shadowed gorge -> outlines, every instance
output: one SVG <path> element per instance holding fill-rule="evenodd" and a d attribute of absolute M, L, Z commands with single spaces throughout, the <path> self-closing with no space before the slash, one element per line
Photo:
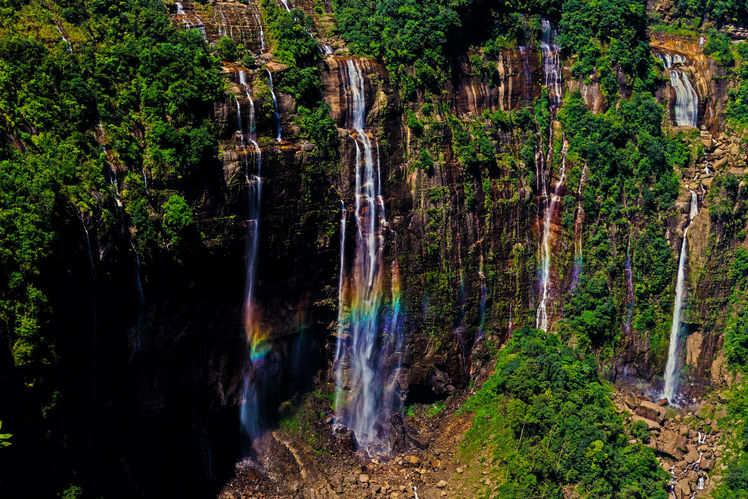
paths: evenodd
<path fill-rule="evenodd" d="M 0 471 L 0 497 L 420 498 L 511 497 L 731 498 L 747 496 L 748 430 L 748 11 L 736 0 L 678 2 L 623 0 L 505 3 L 419 0 L 212 0 L 196 1 L 0 0 L 0 265 L 5 277 L 0 285 Z"/>

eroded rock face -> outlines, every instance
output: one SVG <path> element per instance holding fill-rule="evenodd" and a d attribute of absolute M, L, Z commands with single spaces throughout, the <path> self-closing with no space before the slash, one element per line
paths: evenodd
<path fill-rule="evenodd" d="M 596 71 L 583 80 L 576 80 L 571 77 L 570 71 L 566 71 L 564 80 L 566 88 L 569 92 L 579 91 L 588 109 L 595 113 L 603 112 L 606 108 L 605 100 L 602 94 L 600 82 Z"/>
<path fill-rule="evenodd" d="M 187 29 L 198 29 L 209 43 L 215 43 L 219 38 L 228 37 L 255 52 L 260 51 L 263 45 L 264 29 L 261 25 L 258 5 L 253 0 L 246 3 L 235 1 L 222 1 L 211 3 L 203 3 L 187 1 L 183 2 L 178 2 L 170 6 L 170 13 L 175 21 Z"/>
<path fill-rule="evenodd" d="M 533 45 L 532 47 L 522 47 L 517 50 L 503 50 L 496 61 L 492 61 L 495 65 L 495 74 L 491 71 L 482 75 L 480 68 L 473 68 L 467 57 L 458 62 L 459 71 L 453 91 L 456 113 L 461 114 L 471 114 L 478 117 L 483 111 L 502 110 L 507 111 L 517 109 L 529 103 L 539 95 L 541 75 L 539 54 Z"/>

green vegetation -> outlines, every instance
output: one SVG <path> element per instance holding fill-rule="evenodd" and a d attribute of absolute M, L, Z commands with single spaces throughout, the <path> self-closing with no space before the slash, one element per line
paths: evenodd
<path fill-rule="evenodd" d="M 0 144 L 0 262 L 5 277 L 0 284 L 0 338 L 9 355 L 1 357 L 26 372 L 15 410 L 16 420 L 28 421 L 16 434 L 23 434 L 24 448 L 16 451 L 43 454 L 59 460 L 59 471 L 42 486 L 58 491 L 73 478 L 72 469 L 80 465 L 71 449 L 80 444 L 80 422 L 63 416 L 88 389 L 79 384 L 69 399 L 61 385 L 70 377 L 83 375 L 70 364 L 87 364 L 88 331 L 60 328 L 59 287 L 76 268 L 73 258 L 87 253 L 87 241 L 95 246 L 97 236 L 107 244 L 108 259 L 126 269 L 132 261 L 131 247 L 137 251 L 143 266 L 181 261 L 189 248 L 179 243 L 199 232 L 198 222 L 191 214 L 199 209 L 202 196 L 192 188 L 205 169 L 217 165 L 217 132 L 209 117 L 225 89 L 218 62 L 197 32 L 183 32 L 172 25 L 163 4 L 146 0 L 122 1 L 77 0 L 50 2 L 34 0 L 0 2 L 0 121 L 3 139 Z M 77 314 L 88 314 L 87 298 L 80 296 Z M 129 236 L 120 247 L 111 241 Z M 69 289 L 64 293 L 80 294 L 82 289 Z M 85 283 L 87 267 L 80 274 Z M 61 30 L 71 45 L 62 40 Z"/>
<path fill-rule="evenodd" d="M 642 81 L 646 83 L 646 88 L 652 88 L 654 82 L 649 70 L 651 56 L 646 41 L 646 2 L 632 0 L 605 0 L 598 2 L 590 2 L 583 0 L 566 0 L 563 5 L 560 27 L 559 43 L 568 55 L 578 55 L 578 60 L 572 68 L 572 74 L 579 78 L 588 77 L 596 68 L 600 73 L 604 94 L 609 96 L 617 94 L 618 84 L 615 78 L 616 69 L 621 69 L 625 74 L 637 79 L 628 83 L 635 83 L 634 87 L 642 87 Z"/>
<path fill-rule="evenodd" d="M 12 445 L 11 438 L 12 438 L 12 434 L 8 433 L 0 433 L 0 448 L 4 447 L 8 447 Z M 2 428 L 2 421 L 0 421 L 0 431 Z"/>
<path fill-rule="evenodd" d="M 713 495 L 717 499 L 739 498 L 743 499 L 748 498 L 748 385 L 744 382 L 735 384 L 728 395 L 727 416 L 723 422 L 726 431 L 727 457 L 727 470 L 723 473 L 723 477 Z M 746 371 L 745 358 L 742 358 L 743 370 Z"/>
<path fill-rule="evenodd" d="M 659 466 L 652 450 L 640 444 L 627 444 L 629 437 L 610 399 L 609 388 L 598 379 L 594 360 L 561 343 L 559 336 L 524 327 L 516 331 L 512 338 L 497 356 L 495 371 L 480 390 L 466 402 L 463 410 L 476 414 L 462 449 L 463 455 L 475 458 L 480 455 L 489 462 L 489 475 L 497 487 L 483 492 L 485 497 L 562 497 L 562 487 L 570 486 L 583 496 L 600 497 L 666 498 L 665 483 L 667 475 Z M 635 434 L 641 434 L 640 429 L 634 429 Z"/>
<path fill-rule="evenodd" d="M 24 30 L 32 23 L 45 21 L 56 13 L 33 2 L 13 12 L 5 11 L 0 46 L 0 100 L 2 107 L 5 140 L 0 148 L 2 195 L 0 199 L 0 234 L 4 242 L 0 263 L 11 278 L 0 289 L 1 336 L 12 343 L 16 365 L 54 364 L 55 345 L 46 328 L 50 312 L 40 268 L 55 252 L 56 218 L 79 220 L 84 227 L 100 216 L 98 224 L 112 225 L 122 215 L 114 206 L 121 201 L 129 220 L 136 228 L 135 245 L 146 260 L 157 251 L 173 248 L 176 236 L 186 225 L 190 201 L 188 196 L 180 193 L 202 165 L 216 158 L 218 144 L 209 117 L 213 104 L 223 91 L 217 60 L 209 53 L 198 33 L 183 33 L 172 27 L 163 9 L 146 0 L 119 4 L 76 2 L 63 11 L 65 18 L 79 20 L 81 32 L 90 32 L 95 39 L 80 38 L 69 51 L 64 43 L 47 45 Z M 105 195 L 104 199 L 92 197 L 94 191 Z M 77 26 L 65 26 L 76 34 Z M 120 173 L 125 164 L 129 173 Z"/>
<path fill-rule="evenodd" d="M 738 87 L 730 92 L 727 113 L 728 118 L 732 121 L 744 127 L 748 127 L 748 42 L 744 41 L 737 45 L 737 52 L 739 60 L 735 72 L 738 79 Z"/>
<path fill-rule="evenodd" d="M 582 200 L 586 216 L 593 219 L 599 216 L 626 226 L 633 215 L 645 221 L 644 230 L 632 244 L 636 305 L 634 325 L 636 330 L 650 333 L 656 355 L 665 353 L 658 339 L 666 340 L 666 324 L 671 302 L 671 279 L 675 269 L 675 263 L 661 228 L 665 216 L 678 194 L 679 182 L 675 172 L 690 163 L 689 149 L 677 138 L 663 136 L 660 127 L 663 111 L 649 92 L 635 92 L 630 100 L 622 100 L 618 106 L 598 115 L 588 112 L 579 94 L 569 96 L 558 114 L 570 145 L 568 156 L 581 158 L 588 167 L 589 174 Z M 602 225 L 589 227 L 585 241 L 586 267 L 577 291 L 566 307 L 569 329 L 587 346 L 617 345 L 618 331 L 613 289 L 623 284 L 620 278 L 623 274 L 623 250 L 612 251 L 609 229 Z M 624 239 L 618 243 L 622 247 L 629 243 Z"/>
<path fill-rule="evenodd" d="M 369 2 L 361 0 L 340 0 L 336 15 L 341 32 L 356 53 L 381 58 L 394 77 L 398 78 L 407 95 L 412 95 L 416 86 L 427 87 L 437 91 L 445 76 L 440 69 L 446 67 L 446 55 L 449 36 L 461 26 L 457 9 L 465 4 L 465 0 L 451 0 L 447 2 L 407 0 L 391 0 L 380 2 Z M 414 65 L 415 77 L 405 69 Z"/>
<path fill-rule="evenodd" d="M 738 0 L 677 0 L 675 3 L 675 10 L 678 15 L 700 19 L 709 19 L 721 23 L 738 23 L 742 20 L 745 20 L 748 15 L 748 6 L 744 1 Z"/>

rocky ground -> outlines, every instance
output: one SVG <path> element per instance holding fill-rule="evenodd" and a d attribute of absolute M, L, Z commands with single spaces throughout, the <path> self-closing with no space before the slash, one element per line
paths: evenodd
<path fill-rule="evenodd" d="M 406 418 L 410 448 L 390 459 L 367 459 L 355 453 L 351 435 L 333 436 L 330 417 L 298 430 L 290 431 L 277 430 L 265 435 L 257 445 L 257 451 L 266 458 L 258 462 L 246 461 L 237 465 L 235 477 L 220 492 L 219 499 L 272 498 L 284 497 L 311 499 L 340 497 L 353 498 L 455 498 L 474 497 L 479 489 L 492 490 L 488 471 L 492 464 L 489 456 L 474 456 L 471 462 L 461 462 L 460 444 L 472 422 L 472 416 L 458 413 L 466 395 L 455 395 L 442 404 L 423 404 L 410 409 Z M 628 387 L 619 387 L 614 398 L 619 411 L 631 423 L 641 421 L 646 425 L 649 445 L 654 449 L 663 468 L 671 474 L 671 492 L 676 499 L 706 496 L 712 487 L 719 472 L 718 460 L 722 452 L 717 422 L 721 414 L 712 408 L 721 406 L 718 400 L 707 399 L 699 405 L 683 408 L 666 407 Z M 310 397 L 302 405 L 301 411 L 313 414 L 324 408 L 318 399 Z M 304 421 L 303 415 L 296 413 L 293 419 Z"/>
<path fill-rule="evenodd" d="M 619 412 L 632 423 L 640 421 L 646 424 L 649 438 L 648 445 L 653 448 L 661 465 L 672 477 L 669 486 L 674 497 L 678 499 L 705 496 L 713 486 L 718 472 L 717 463 L 722 453 L 720 442 L 721 434 L 717 425 L 718 418 L 723 416 L 722 404 L 712 396 L 697 404 L 683 408 L 668 407 L 664 401 L 654 401 L 627 388 L 619 388 L 615 400 Z"/>

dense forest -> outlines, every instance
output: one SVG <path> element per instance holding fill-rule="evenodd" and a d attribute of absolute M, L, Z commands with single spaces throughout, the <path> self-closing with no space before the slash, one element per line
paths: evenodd
<path fill-rule="evenodd" d="M 7 497 L 627 497 L 748 497 L 748 17 L 748 3 L 737 0 L 646 2 L 639 0 L 536 0 L 498 3 L 475 0 L 243 0 L 207 1 L 0 0 L 0 264 L 5 278 L 0 286 L 0 496 Z"/>

